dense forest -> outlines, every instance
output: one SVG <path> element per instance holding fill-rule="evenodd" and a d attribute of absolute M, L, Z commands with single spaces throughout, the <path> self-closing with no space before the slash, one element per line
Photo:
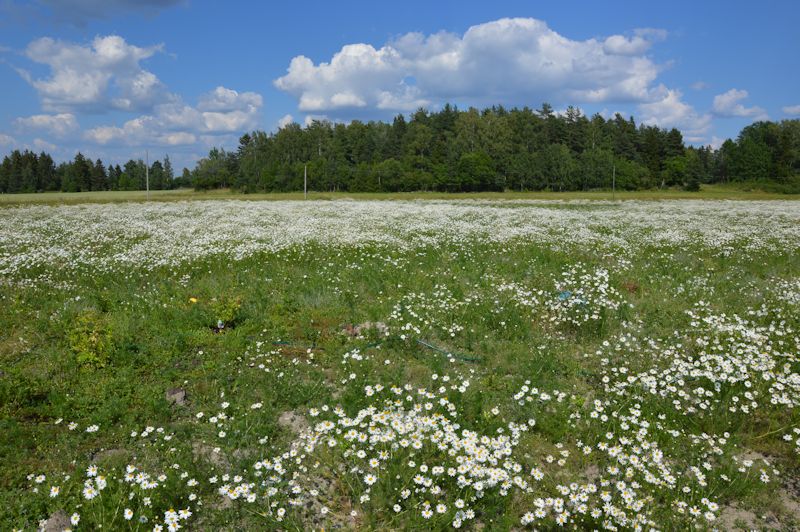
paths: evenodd
<path fill-rule="evenodd" d="M 150 167 L 148 176 L 147 167 L 142 160 L 129 160 L 124 166 L 114 165 L 105 166 L 99 158 L 93 162 L 85 157 L 79 152 L 72 161 L 55 164 L 52 157 L 44 152 L 39 154 L 29 151 L 15 150 L 5 157 L 0 167 L 0 192 L 6 193 L 21 192 L 47 192 L 51 191 L 72 192 L 85 192 L 95 190 L 143 190 L 149 177 L 150 190 L 161 190 L 192 186 L 192 180 L 189 171 L 185 169 L 182 176 L 176 178 L 173 174 L 172 164 L 167 156 L 161 161 L 155 161 Z"/>
<path fill-rule="evenodd" d="M 117 164 L 106 167 L 100 159 L 93 162 L 79 152 L 72 161 L 55 164 L 51 156 L 44 152 L 37 154 L 28 150 L 21 152 L 16 150 L 3 159 L 0 169 L 0 193 L 23 193 L 52 191 L 75 192 L 114 190 L 145 190 L 148 177 L 150 190 L 168 189 L 192 186 L 190 173 L 185 168 L 183 175 L 176 178 L 168 155 L 162 161 L 156 160 L 149 168 L 149 177 L 145 162 L 141 160 L 130 160 L 121 167 Z"/>
<path fill-rule="evenodd" d="M 192 186 L 198 189 L 232 188 L 246 192 L 301 190 L 306 169 L 310 191 L 418 191 L 586 190 L 616 187 L 625 190 L 676 187 L 697 191 L 702 183 L 748 182 L 775 191 L 800 192 L 800 120 L 760 121 L 743 128 L 736 140 L 726 140 L 719 148 L 686 146 L 679 130 L 639 124 L 618 114 L 608 120 L 597 114 L 588 118 L 573 106 L 558 114 L 546 103 L 540 110 L 495 107 L 462 111 L 448 104 L 436 113 L 420 109 L 408 118 L 400 114 L 390 123 L 380 121 L 340 123 L 314 121 L 304 128 L 294 122 L 273 133 L 257 131 L 243 135 L 235 152 L 215 148 L 192 169 L 175 178 L 168 158 L 154 162 L 150 169 L 150 188 L 159 189 Z M 115 190 L 144 189 L 145 165 L 141 160 L 106 168 L 101 161 L 88 161 L 79 153 L 73 161 L 55 165 L 49 155 L 15 151 L 0 165 L 0 192 Z"/>
<path fill-rule="evenodd" d="M 739 181 L 762 181 L 775 190 L 800 191 L 800 120 L 753 123 L 742 130 L 736 141 L 727 140 L 719 149 L 686 147 L 680 131 L 638 124 L 618 114 L 608 121 L 598 114 L 588 118 L 572 106 L 559 115 L 546 103 L 540 110 L 492 108 L 461 111 L 447 104 L 440 112 L 417 111 L 408 119 L 399 114 L 392 123 L 352 121 L 348 124 L 314 121 L 305 128 L 293 123 L 272 134 L 259 131 L 242 136 L 237 151 L 212 150 L 192 171 L 195 188 L 233 187 L 245 191 L 282 191 L 302 189 L 306 164 L 310 190 L 387 191 L 436 190 L 444 191 L 529 190 L 585 190 L 612 187 L 612 179 L 619 189 L 679 187 L 697 191 L 700 184 Z"/>

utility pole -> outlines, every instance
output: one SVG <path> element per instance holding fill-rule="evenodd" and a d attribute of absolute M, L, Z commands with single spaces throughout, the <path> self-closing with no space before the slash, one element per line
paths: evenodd
<path fill-rule="evenodd" d="M 612 170 L 612 201 L 615 201 L 615 165 L 613 165 Z"/>
<path fill-rule="evenodd" d="M 304 199 L 307 199 L 307 165 L 308 164 L 304 165 Z"/>
<path fill-rule="evenodd" d="M 146 196 L 148 202 L 149 200 L 149 153 L 147 149 L 146 151 Z"/>

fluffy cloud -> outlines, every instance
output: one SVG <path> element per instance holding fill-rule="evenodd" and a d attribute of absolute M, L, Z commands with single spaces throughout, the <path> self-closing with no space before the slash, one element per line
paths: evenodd
<path fill-rule="evenodd" d="M 728 139 L 715 136 L 712 136 L 711 140 L 709 144 L 714 150 L 719 149 L 722 145 L 722 144 Z"/>
<path fill-rule="evenodd" d="M 78 128 L 78 123 L 74 114 L 68 113 L 62 113 L 53 115 L 44 114 L 34 115 L 28 117 L 20 117 L 15 120 L 16 126 L 24 131 L 43 130 L 52 134 L 58 137 L 62 137 Z"/>
<path fill-rule="evenodd" d="M 671 90 L 661 86 L 655 92 L 660 93 L 660 98 L 648 103 L 643 103 L 638 106 L 644 124 L 668 128 L 676 128 L 682 131 L 687 141 L 695 143 L 705 141 L 705 137 L 712 125 L 712 117 L 708 114 L 699 114 L 693 107 L 682 100 L 682 93 L 677 90 Z"/>
<path fill-rule="evenodd" d="M 42 114 L 16 118 L 13 126 L 26 137 L 21 145 L 27 148 L 43 149 L 66 156 L 76 148 L 106 158 L 122 160 L 130 156 L 132 148 L 164 146 L 175 159 L 191 166 L 198 156 L 195 151 L 204 151 L 210 147 L 235 143 L 241 133 L 259 126 L 263 104 L 262 96 L 254 92 L 241 92 L 220 86 L 199 97 L 196 103 L 185 102 L 180 96 L 169 91 L 156 75 L 142 66 L 145 61 L 163 50 L 163 45 L 137 46 L 116 35 L 96 37 L 85 45 L 48 38 L 35 39 L 25 49 L 24 56 L 38 66 L 48 67 L 42 75 L 36 70 L 16 69 L 36 91 L 41 99 Z M 20 145 L 10 136 L 0 134 L 0 145 Z M 78 120 L 94 123 L 92 128 L 81 130 Z M 96 118 L 104 113 L 115 117 L 113 121 Z M 52 144 L 56 138 L 61 149 Z"/>
<path fill-rule="evenodd" d="M 315 122 L 321 122 L 330 121 L 329 117 L 325 115 L 310 114 L 305 116 L 303 121 L 303 125 L 307 127 L 312 125 Z"/>
<path fill-rule="evenodd" d="M 27 71 L 18 68 L 19 73 L 37 90 L 45 111 L 66 112 L 80 110 L 98 112 L 113 109 L 132 111 L 148 110 L 157 104 L 166 102 L 174 98 L 154 74 L 141 67 L 141 62 L 163 49 L 162 44 L 143 48 L 129 44 L 121 36 L 112 35 L 95 37 L 90 44 L 84 45 L 57 40 L 47 37 L 30 42 L 24 54 L 35 63 L 46 65 L 50 68 L 49 77 L 35 78 Z"/>
<path fill-rule="evenodd" d="M 287 114 L 278 120 L 277 126 L 280 129 L 294 122 L 294 118 L 291 114 Z"/>
<path fill-rule="evenodd" d="M 667 35 L 666 30 L 648 28 L 636 29 L 634 35 L 630 38 L 620 35 L 613 35 L 607 38 L 603 43 L 603 48 L 606 53 L 618 55 L 640 55 L 647 51 L 655 41 L 659 41 L 665 39 Z"/>
<path fill-rule="evenodd" d="M 183 131 L 171 131 L 162 128 L 157 118 L 149 115 L 126 121 L 121 127 L 115 126 L 101 126 L 87 130 L 84 135 L 86 139 L 101 145 L 116 144 L 139 145 L 143 144 L 169 146 L 187 145 L 197 143 L 197 137 L 194 133 Z"/>
<path fill-rule="evenodd" d="M 621 35 L 614 35 L 607 38 L 603 44 L 603 49 L 607 54 L 628 55 L 639 55 L 643 53 L 650 47 L 652 43 L 644 38 L 637 36 L 631 38 L 627 38 Z"/>
<path fill-rule="evenodd" d="M 650 86 L 659 72 L 659 66 L 643 54 L 654 41 L 664 38 L 664 31 L 647 29 L 636 31 L 633 37 L 614 35 L 603 40 L 591 39 L 583 41 L 571 40 L 550 29 L 543 21 L 529 18 L 507 18 L 472 26 L 462 35 L 444 32 L 428 35 L 409 33 L 377 49 L 368 44 L 348 44 L 327 61 L 316 64 L 304 55 L 293 58 L 285 75 L 275 80 L 275 86 L 297 98 L 299 110 L 309 112 L 345 112 L 366 108 L 407 111 L 434 101 L 465 100 L 475 104 L 501 103 L 512 104 L 547 101 L 576 103 L 589 102 L 649 102 L 653 97 Z"/>
<path fill-rule="evenodd" d="M 757 120 L 767 119 L 768 117 L 764 109 L 757 106 L 747 108 L 739 102 L 748 97 L 748 92 L 745 90 L 738 90 L 734 88 L 722 94 L 716 95 L 713 100 L 712 112 L 716 115 L 722 117 L 751 117 Z"/>
<path fill-rule="evenodd" d="M 786 106 L 782 108 L 782 112 L 788 115 L 795 116 L 800 115 L 800 105 L 796 105 L 792 106 Z"/>
<path fill-rule="evenodd" d="M 121 126 L 102 126 L 90 129 L 83 134 L 85 138 L 99 144 L 125 144 L 134 145 L 149 143 L 171 146 L 194 144 L 201 138 L 239 132 L 256 126 L 262 103 L 261 95 L 251 92 L 238 92 L 221 86 L 208 93 L 201 96 L 197 107 L 193 107 L 180 101 L 157 105 L 152 114 L 143 115 L 127 121 Z"/>
<path fill-rule="evenodd" d="M 198 109 L 205 111 L 219 111 L 223 112 L 236 111 L 246 111 L 252 108 L 258 108 L 262 106 L 262 98 L 259 94 L 251 92 L 239 93 L 234 90 L 220 86 L 199 98 Z"/>
<path fill-rule="evenodd" d="M 17 69 L 39 94 L 43 109 L 49 113 L 17 118 L 15 125 L 22 132 L 46 132 L 65 141 L 79 129 L 76 115 L 117 111 L 129 112 L 134 116 L 121 124 L 105 124 L 83 131 L 81 139 L 106 146 L 160 145 L 164 146 L 207 145 L 257 125 L 263 103 L 261 95 L 253 92 L 240 92 L 221 86 L 200 96 L 196 106 L 185 103 L 179 96 L 168 91 L 155 74 L 143 68 L 142 62 L 162 50 L 162 45 L 140 47 L 127 43 L 121 36 L 97 36 L 86 45 L 44 38 L 32 41 L 25 50 L 25 56 L 32 61 L 49 67 L 49 75 L 38 79 L 25 70 Z"/>
<path fill-rule="evenodd" d="M 16 144 L 16 140 L 12 137 L 6 134 L 0 133 L 0 146 L 12 146 Z"/>
<path fill-rule="evenodd" d="M 44 140 L 40 138 L 35 138 L 33 141 L 33 145 L 37 151 L 41 151 L 54 152 L 58 150 L 58 146 L 54 144 Z"/>

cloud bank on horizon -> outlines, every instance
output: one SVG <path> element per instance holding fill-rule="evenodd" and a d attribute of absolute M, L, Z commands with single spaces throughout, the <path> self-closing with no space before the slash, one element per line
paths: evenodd
<path fill-rule="evenodd" d="M 71 149 L 91 148 L 95 151 L 136 147 L 164 147 L 184 153 L 187 160 L 215 145 L 232 145 L 241 134 L 254 128 L 273 129 L 294 122 L 292 111 L 306 117 L 340 120 L 386 118 L 422 107 L 436 109 L 448 101 L 463 106 L 537 106 L 545 101 L 559 107 L 574 105 L 608 114 L 618 109 L 629 109 L 640 123 L 681 130 L 689 143 L 717 144 L 721 141 L 713 134 L 716 121 L 738 116 L 754 121 L 770 118 L 764 108 L 749 103 L 749 91 L 735 86 L 713 96 L 708 109 L 698 109 L 685 100 L 683 91 L 660 80 L 672 64 L 654 59 L 653 49 L 671 37 L 664 28 L 632 28 L 629 33 L 578 40 L 567 37 L 536 18 L 502 18 L 471 26 L 464 32 L 404 33 L 378 46 L 361 42 L 346 43 L 328 59 L 316 62 L 303 54 L 290 58 L 284 75 L 273 74 L 273 87 L 296 102 L 296 108 L 275 110 L 283 117 L 265 124 L 264 111 L 272 105 L 260 92 L 236 90 L 218 83 L 190 101 L 166 85 L 148 63 L 168 53 L 169 43 L 132 43 L 119 34 L 99 35 L 85 43 L 50 37 L 33 38 L 15 57 L 6 48 L 0 59 L 11 65 L 35 93 L 41 109 L 32 114 L 15 117 L 10 124 L 0 124 L 0 146 L 33 148 L 67 146 Z M 108 2 L 94 13 L 101 17 L 134 8 L 131 1 Z M 91 12 L 94 0 L 73 0 L 76 16 Z M 790 103 L 781 109 L 786 116 L 800 116 L 800 105 Z M 695 92 L 709 89 L 708 83 L 699 80 L 690 86 Z M 40 1 L 57 13 L 65 7 L 57 2 Z M 157 9 L 177 3 L 151 1 L 148 8 Z M 180 58 L 175 58 L 175 68 L 180 68 Z"/>

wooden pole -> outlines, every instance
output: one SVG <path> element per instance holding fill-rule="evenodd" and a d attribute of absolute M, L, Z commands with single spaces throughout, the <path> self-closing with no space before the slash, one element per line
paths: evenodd
<path fill-rule="evenodd" d="M 146 151 L 146 198 L 148 202 L 149 200 L 149 153 L 147 149 Z"/>
<path fill-rule="evenodd" d="M 304 165 L 304 199 L 307 199 L 307 165 L 308 164 Z"/>

